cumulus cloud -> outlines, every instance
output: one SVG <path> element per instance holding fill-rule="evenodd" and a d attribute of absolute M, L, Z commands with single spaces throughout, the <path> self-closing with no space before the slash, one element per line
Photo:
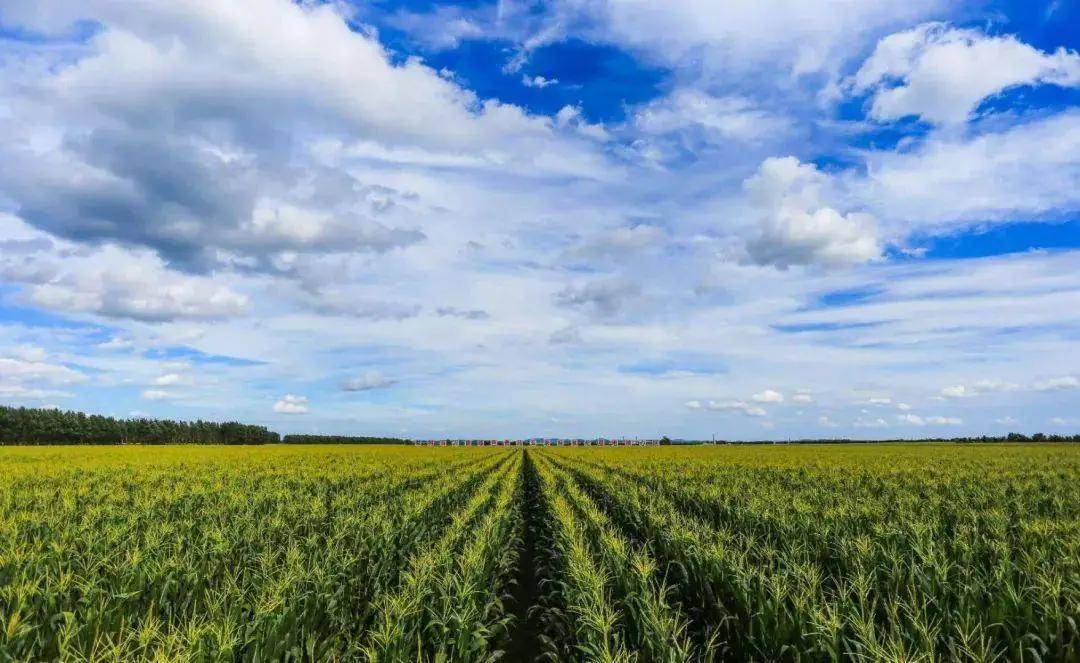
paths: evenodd
<path fill-rule="evenodd" d="M 1021 389 L 1020 385 L 1015 383 L 998 379 L 980 379 L 968 384 L 960 384 L 948 386 L 942 389 L 940 395 L 946 398 L 965 398 L 995 392 L 1009 392 Z M 1038 390 L 1038 384 L 1033 387 Z"/>
<path fill-rule="evenodd" d="M 1010 36 L 989 36 L 979 30 L 952 28 L 942 23 L 927 23 L 912 29 L 887 36 L 878 43 L 874 51 L 848 83 L 851 92 L 858 94 L 871 93 L 870 116 L 877 120 L 886 121 L 914 115 L 933 123 L 958 123 L 969 119 L 981 101 L 1014 86 L 1048 84 L 1067 86 L 1080 86 L 1080 54 L 1062 48 L 1047 54 Z"/>
<path fill-rule="evenodd" d="M 167 321 L 181 318 L 210 319 L 239 315 L 245 312 L 249 303 L 248 296 L 231 290 L 209 279 L 188 277 L 160 270 L 131 265 L 117 269 L 94 269 L 79 273 L 69 273 L 57 280 L 33 285 L 29 288 L 27 297 L 30 302 L 41 307 L 70 312 L 86 312 L 112 318 L 128 318 L 151 322 Z"/>
<path fill-rule="evenodd" d="M 941 391 L 941 396 L 948 398 L 964 398 L 973 395 L 973 392 L 964 385 L 954 385 L 943 388 Z"/>
<path fill-rule="evenodd" d="M 900 422 L 912 425 L 920 426 L 925 425 L 925 420 L 921 416 L 910 413 L 909 414 L 897 415 L 897 418 Z"/>
<path fill-rule="evenodd" d="M 75 385 L 87 381 L 86 375 L 80 371 L 60 364 L 48 363 L 39 359 L 25 359 L 0 357 L 0 394 L 8 397 L 27 398 L 39 398 L 57 395 L 56 388 Z"/>
<path fill-rule="evenodd" d="M 286 394 L 276 401 L 273 407 L 273 411 L 278 413 L 294 415 L 305 414 L 309 413 L 308 398 L 304 396 L 290 394 Z"/>
<path fill-rule="evenodd" d="M 813 394 L 806 390 L 798 390 L 792 397 L 792 402 L 803 403 L 810 403 L 814 401 Z"/>
<path fill-rule="evenodd" d="M 751 397 L 753 401 L 761 403 L 780 403 L 784 401 L 784 397 L 782 393 L 771 389 L 767 389 L 763 391 L 753 394 Z"/>
<path fill-rule="evenodd" d="M 51 242 L 25 254 L 0 253 L 0 278 L 26 286 L 20 297 L 35 306 L 67 312 L 89 313 L 111 318 L 124 318 L 153 322 L 181 319 L 218 319 L 246 313 L 250 298 L 211 278 L 178 273 L 166 268 L 159 258 L 145 251 L 132 251 L 113 246 L 76 251 L 71 244 Z M 20 226 L 18 220 L 8 218 L 3 225 L 17 230 Z"/>
<path fill-rule="evenodd" d="M 549 79 L 540 75 L 532 76 L 524 75 L 522 78 L 522 84 L 527 87 L 542 89 L 552 85 L 558 84 L 558 79 Z"/>
<path fill-rule="evenodd" d="M 901 415 L 897 415 L 897 419 L 902 423 L 916 426 L 935 425 L 960 425 L 964 422 L 959 418 L 943 416 L 936 416 L 922 417 L 912 413 Z"/>
<path fill-rule="evenodd" d="M 886 427 L 890 424 L 884 419 L 879 417 L 880 418 L 868 419 L 859 419 L 855 421 L 853 425 L 860 428 L 881 428 Z"/>
<path fill-rule="evenodd" d="M 342 384 L 343 391 L 355 392 L 366 391 L 387 388 L 397 383 L 397 380 L 385 376 L 381 373 L 377 371 L 372 370 L 364 372 L 360 375 L 347 379 Z"/>
<path fill-rule="evenodd" d="M 926 418 L 926 422 L 931 425 L 960 425 L 963 423 L 962 419 L 956 417 L 940 416 L 931 416 Z"/>
<path fill-rule="evenodd" d="M 691 400 L 686 403 L 687 409 L 702 411 L 736 411 L 752 417 L 763 417 L 767 415 L 767 411 L 758 406 L 739 400 L 725 401 L 707 400 L 709 401 Z"/>
<path fill-rule="evenodd" d="M 407 202 L 405 191 L 356 177 L 341 161 L 374 150 L 390 161 L 402 151 L 530 174 L 602 173 L 603 156 L 557 129 L 550 120 L 495 101 L 484 101 L 413 58 L 396 64 L 374 35 L 351 30 L 337 4 L 295 3 L 285 0 L 245 0 L 223 3 L 202 0 L 175 5 L 128 6 L 109 2 L 63 3 L 6 15 L 35 31 L 83 19 L 93 19 L 100 28 L 77 59 L 39 72 L 24 85 L 0 145 L 0 159 L 21 164 L 0 174 L 0 187 L 25 220 L 56 235 L 84 243 L 110 242 L 149 247 L 171 264 L 193 272 L 224 266 L 273 271 L 277 255 L 289 252 L 386 252 L 423 242 L 419 214 L 400 216 L 400 225 L 392 225 L 394 202 Z"/>
<path fill-rule="evenodd" d="M 190 376 L 173 372 L 162 374 L 153 380 L 153 385 L 160 387 L 164 386 L 187 385 L 193 384 L 194 380 Z"/>
<path fill-rule="evenodd" d="M 793 265 L 807 265 L 846 266 L 874 260 L 881 256 L 882 247 L 877 235 L 875 220 L 871 215 L 860 212 L 842 213 L 825 202 L 830 184 L 828 176 L 811 164 L 805 164 L 793 157 L 765 159 L 756 174 L 744 183 L 745 190 L 762 215 L 760 219 L 760 234 L 747 244 L 748 253 L 756 263 L 774 265 L 783 269 Z"/>
<path fill-rule="evenodd" d="M 97 344 L 97 347 L 103 350 L 112 351 L 126 350 L 134 347 L 134 342 L 130 339 L 119 336 L 113 336 L 107 340 Z"/>
<path fill-rule="evenodd" d="M 140 397 L 146 400 L 152 400 L 152 401 L 169 399 L 175 396 L 173 393 L 165 390 L 157 389 L 148 389 L 141 392 Z"/>
<path fill-rule="evenodd" d="M 1068 376 L 1061 376 L 1038 381 L 1032 387 L 1037 391 L 1050 391 L 1072 389 L 1080 388 L 1080 378 L 1070 375 Z"/>

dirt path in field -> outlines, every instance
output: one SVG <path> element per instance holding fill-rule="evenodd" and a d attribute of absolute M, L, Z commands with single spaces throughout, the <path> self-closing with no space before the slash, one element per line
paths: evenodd
<path fill-rule="evenodd" d="M 538 525 L 538 484 L 535 470 L 528 452 L 523 450 L 522 471 L 525 479 L 523 512 L 524 526 L 522 549 L 520 553 L 516 583 L 512 593 L 512 602 L 515 625 L 504 648 L 506 653 L 504 659 L 508 661 L 532 661 L 540 652 L 540 627 L 538 614 L 530 614 L 530 608 L 536 604 L 539 598 L 539 591 L 536 564 L 536 529 Z"/>

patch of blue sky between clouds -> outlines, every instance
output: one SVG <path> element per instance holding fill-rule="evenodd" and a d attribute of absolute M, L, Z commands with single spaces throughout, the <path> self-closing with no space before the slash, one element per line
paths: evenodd
<path fill-rule="evenodd" d="M 145 351 L 144 356 L 149 359 L 160 360 L 182 360 L 198 365 L 210 365 L 214 364 L 234 367 L 257 366 L 266 362 L 230 356 L 207 353 L 188 346 L 151 347 Z"/>
<path fill-rule="evenodd" d="M 1017 222 L 981 227 L 977 226 L 969 230 L 949 235 L 912 239 L 912 244 L 925 247 L 924 257 L 930 259 L 978 258 L 1037 250 L 1064 250 L 1080 248 L 1080 218 L 1062 221 Z"/>
<path fill-rule="evenodd" d="M 0 325 L 7 324 L 15 324 L 30 327 L 93 331 L 101 331 L 105 329 L 99 325 L 76 320 L 57 314 L 40 309 L 9 304 L 7 301 L 13 292 L 18 292 L 18 288 L 0 285 Z"/>

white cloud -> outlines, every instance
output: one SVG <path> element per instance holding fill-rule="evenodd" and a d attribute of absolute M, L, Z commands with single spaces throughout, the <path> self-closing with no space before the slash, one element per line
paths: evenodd
<path fill-rule="evenodd" d="M 901 402 L 896 404 L 897 409 L 903 411 L 907 411 L 911 410 L 911 404 Z"/>
<path fill-rule="evenodd" d="M 342 390 L 351 392 L 364 391 L 386 388 L 396 384 L 396 380 L 387 377 L 377 371 L 369 370 L 355 377 L 346 379 L 342 384 Z"/>
<path fill-rule="evenodd" d="M 941 395 L 947 398 L 962 398 L 974 395 L 972 391 L 968 389 L 965 385 L 953 385 L 943 388 L 941 391 Z"/>
<path fill-rule="evenodd" d="M 167 373 L 157 377 L 153 381 L 154 386 L 165 386 L 188 385 L 193 383 L 192 377 L 178 373 Z"/>
<path fill-rule="evenodd" d="M 757 174 L 744 182 L 744 188 L 762 213 L 759 236 L 748 243 L 747 248 L 751 258 L 759 264 L 769 264 L 784 268 L 794 265 L 820 264 L 830 266 L 852 265 L 878 259 L 882 252 L 873 216 L 860 212 L 843 213 L 825 203 L 830 184 L 828 176 L 811 164 L 805 164 L 793 157 L 765 159 Z"/>
<path fill-rule="evenodd" d="M 1000 131 L 984 132 L 971 136 L 937 132 L 911 149 L 866 152 L 866 174 L 848 174 L 844 179 L 852 197 L 862 202 L 881 220 L 888 235 L 903 237 L 914 231 L 937 234 L 975 223 L 1008 222 L 1021 218 L 1054 220 L 1061 210 L 1076 209 L 1080 204 L 1080 188 L 1075 186 L 1080 173 L 1080 112 L 1069 110 L 1057 114 L 1016 124 Z"/>
<path fill-rule="evenodd" d="M 0 387 L 5 387 L 12 392 L 23 391 L 33 386 L 65 386 L 74 385 L 86 381 L 86 375 L 79 371 L 60 364 L 49 363 L 42 361 L 0 357 Z"/>
<path fill-rule="evenodd" d="M 1080 379 L 1076 376 L 1070 375 L 1068 376 L 1061 376 L 1038 381 L 1032 387 L 1037 391 L 1050 391 L 1080 388 Z"/>
<path fill-rule="evenodd" d="M 54 282 L 32 285 L 28 292 L 29 300 L 39 306 L 63 311 L 95 313 L 106 317 L 129 318 L 151 321 L 169 320 L 179 318 L 217 318 L 242 314 L 248 306 L 248 297 L 215 284 L 212 280 L 174 275 L 166 272 L 129 266 L 121 269 L 79 273 Z"/>
<path fill-rule="evenodd" d="M 647 224 L 637 224 L 629 227 L 622 227 L 598 232 L 590 236 L 577 245 L 566 251 L 565 258 L 574 261 L 589 261 L 594 263 L 603 260 L 624 260 L 634 254 L 652 249 L 659 250 L 665 246 L 665 235 L 663 229 Z"/>
<path fill-rule="evenodd" d="M 539 75 L 531 77 L 527 75 L 523 75 L 522 79 L 522 83 L 525 87 L 538 88 L 542 89 L 552 85 L 558 84 L 558 79 L 549 79 Z"/>
<path fill-rule="evenodd" d="M 428 236 L 417 227 L 426 221 L 413 192 L 384 183 L 379 172 L 358 173 L 344 166 L 357 157 L 390 161 L 400 158 L 458 164 L 457 170 L 489 169 L 522 177 L 613 176 L 604 156 L 576 134 L 559 129 L 551 118 L 531 115 L 517 106 L 482 99 L 413 58 L 396 64 L 374 35 L 352 31 L 336 4 L 296 3 L 285 0 L 241 0 L 227 3 L 199 0 L 180 4 L 131 6 L 109 2 L 61 3 L 13 16 L 32 30 L 89 17 L 101 27 L 75 62 L 35 72 L 38 78 L 18 87 L 12 117 L 0 118 L 0 158 L 21 165 L 0 175 L 0 187 L 28 222 L 51 233 L 80 242 L 110 241 L 153 249 L 170 264 L 201 273 L 225 265 L 276 273 L 289 253 L 385 253 L 422 244 Z"/>
<path fill-rule="evenodd" d="M 980 379 L 971 384 L 972 389 L 980 393 L 993 392 L 1003 392 L 1014 391 L 1020 388 L 1017 384 L 999 379 Z"/>
<path fill-rule="evenodd" d="M 768 414 L 763 408 L 740 400 L 726 401 L 719 401 L 711 400 L 704 402 L 697 400 L 688 401 L 686 405 L 690 410 L 727 411 L 737 411 L 752 417 L 763 417 Z"/>
<path fill-rule="evenodd" d="M 146 400 L 163 400 L 171 398 L 175 396 L 172 392 L 158 389 L 148 389 L 141 392 L 140 397 Z"/>
<path fill-rule="evenodd" d="M 1020 388 L 1017 384 L 997 379 L 981 379 L 967 385 L 954 385 L 946 387 L 941 390 L 941 395 L 947 398 L 964 398 L 992 392 L 1001 392 L 1014 391 Z"/>
<path fill-rule="evenodd" d="M 478 17 L 470 16 L 460 6 L 437 6 L 433 11 L 426 13 L 414 13 L 400 10 L 390 17 L 390 23 L 395 27 L 409 34 L 411 38 L 419 42 L 427 48 L 435 50 L 455 49 L 462 41 L 484 37 L 486 33 L 485 27 Z"/>
<path fill-rule="evenodd" d="M 533 32 L 546 43 L 562 38 L 583 22 L 582 13 L 591 19 L 586 25 L 598 25 L 586 31 L 593 40 L 609 41 L 646 54 L 666 66 L 704 69 L 709 74 L 726 73 L 729 78 L 747 75 L 768 68 L 788 76 L 829 70 L 862 45 L 864 36 L 901 21 L 915 19 L 939 5 L 935 0 L 900 2 L 896 0 L 828 0 L 812 3 L 794 3 L 781 0 L 739 0 L 723 2 L 701 2 L 697 0 L 669 0 L 665 2 L 551 2 L 547 20 Z"/>
<path fill-rule="evenodd" d="M 798 390 L 792 397 L 792 401 L 799 403 L 809 403 L 813 402 L 813 395 L 809 391 L 803 390 Z"/>
<path fill-rule="evenodd" d="M 165 268 L 160 259 L 146 251 L 133 251 L 111 246 L 83 250 L 69 242 L 55 241 L 22 255 L 0 254 L 0 276 L 9 282 L 23 284 L 25 288 L 20 297 L 35 306 L 67 312 L 89 313 L 109 318 L 124 318 L 148 321 L 165 321 L 179 319 L 216 319 L 243 314 L 250 304 L 248 296 L 237 292 L 213 278 L 183 274 Z M 20 233 L 25 227 L 17 218 L 0 218 L 0 227 Z M 118 342 L 103 348 L 120 349 Z M 39 231 L 29 231 L 40 237 Z"/>
<path fill-rule="evenodd" d="M 719 143 L 729 141 L 741 141 L 754 142 L 780 138 L 792 129 L 790 120 L 759 108 L 747 98 L 734 96 L 716 97 L 700 90 L 683 88 L 636 109 L 631 120 L 635 129 L 644 135 L 660 135 L 693 132 L 698 132 L 698 138 L 708 143 Z"/>
<path fill-rule="evenodd" d="M 601 123 L 590 123 L 584 116 L 579 106 L 566 105 L 557 112 L 554 118 L 554 125 L 559 129 L 572 132 L 578 135 L 594 141 L 605 142 L 612 138 Z"/>
<path fill-rule="evenodd" d="M 1080 85 L 1080 54 L 1060 48 L 1053 53 L 1045 53 L 1019 41 L 1014 36 L 989 36 L 977 30 L 951 28 L 941 23 L 928 23 L 884 38 L 848 84 L 854 94 L 873 93 L 870 117 L 884 121 L 915 115 L 933 123 L 958 123 L 969 119 L 981 101 L 1014 86 L 1045 84 L 1072 86 Z"/>
<path fill-rule="evenodd" d="M 860 419 L 854 422 L 854 427 L 865 428 L 883 428 L 889 425 L 885 419 L 879 417 L 874 419 Z"/>
<path fill-rule="evenodd" d="M 946 387 L 941 390 L 941 396 L 948 398 L 965 398 L 995 392 L 1010 392 L 1022 389 L 1020 384 L 999 379 L 981 379 L 967 385 L 959 384 Z M 1080 380 L 1073 376 L 1065 376 L 1038 381 L 1030 385 L 1030 389 L 1036 391 L 1045 391 L 1080 387 Z"/>
<path fill-rule="evenodd" d="M 867 403 L 874 405 L 888 405 L 892 403 L 892 399 L 888 397 L 872 397 L 867 400 Z"/>
<path fill-rule="evenodd" d="M 897 415 L 897 419 L 901 422 L 907 424 L 917 426 L 931 425 L 948 426 L 960 425 L 963 423 L 962 419 L 956 417 L 940 416 L 934 416 L 922 417 L 915 414 L 910 413 L 902 415 Z"/>
<path fill-rule="evenodd" d="M 1007 416 L 995 419 L 995 423 L 1006 425 L 1016 425 L 1020 423 L 1019 420 L 1011 416 Z"/>
<path fill-rule="evenodd" d="M 134 342 L 130 339 L 119 336 L 113 336 L 107 340 L 98 344 L 97 347 L 104 350 L 113 351 L 130 349 L 134 346 Z"/>
<path fill-rule="evenodd" d="M 767 403 L 779 403 L 784 401 L 784 397 L 782 393 L 771 389 L 767 389 L 752 395 L 752 400 L 756 402 Z"/>
<path fill-rule="evenodd" d="M 300 414 L 307 414 L 309 411 L 308 402 L 308 398 L 304 396 L 290 394 L 286 394 L 276 401 L 273 407 L 274 412 L 293 415 Z"/>
<path fill-rule="evenodd" d="M 933 425 L 960 425 L 963 423 L 962 419 L 956 417 L 940 416 L 931 416 L 926 418 L 926 423 Z"/>

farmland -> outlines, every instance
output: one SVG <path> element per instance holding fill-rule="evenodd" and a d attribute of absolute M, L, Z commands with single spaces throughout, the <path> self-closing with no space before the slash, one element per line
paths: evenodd
<path fill-rule="evenodd" d="M 1069 445 L 959 445 L 900 444 L 614 448 L 431 448 L 338 446 L 0 447 L 0 660 L 445 660 L 450 661 L 523 660 L 542 653 L 554 660 L 637 661 L 731 660 L 1080 661 L 1080 447 Z"/>

